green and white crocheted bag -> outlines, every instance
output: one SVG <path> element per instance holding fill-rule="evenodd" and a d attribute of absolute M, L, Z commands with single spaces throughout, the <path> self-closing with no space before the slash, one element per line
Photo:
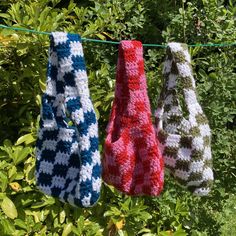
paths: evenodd
<path fill-rule="evenodd" d="M 164 83 L 158 103 L 158 107 L 155 113 L 156 127 L 156 131 L 166 166 L 175 177 L 179 183 L 185 186 L 195 194 L 200 196 L 207 195 L 213 182 L 212 159 L 210 143 L 211 143 L 211 133 L 207 118 L 197 100 L 196 88 L 191 65 L 191 59 L 186 44 L 175 43 L 173 42 L 168 44 L 167 49 L 167 54 L 163 69 Z"/>

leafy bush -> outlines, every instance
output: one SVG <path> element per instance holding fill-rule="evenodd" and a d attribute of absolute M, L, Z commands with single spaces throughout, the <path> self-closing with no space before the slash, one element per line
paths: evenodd
<path fill-rule="evenodd" d="M 3 29 L 0 32 L 0 120 L 1 124 L 0 135 L 0 235 L 89 235 L 142 235 L 146 236 L 163 235 L 179 236 L 184 235 L 236 235 L 234 217 L 235 213 L 236 171 L 236 162 L 235 158 L 236 148 L 236 67 L 234 62 L 236 55 L 235 47 L 190 47 L 199 97 L 211 125 L 213 136 L 212 145 L 214 164 L 215 184 L 210 196 L 201 198 L 195 197 L 185 191 L 166 173 L 164 192 L 159 198 L 143 197 L 129 197 L 117 192 L 114 188 L 104 185 L 100 200 L 96 206 L 90 209 L 77 209 L 39 192 L 35 186 L 34 173 L 35 158 L 34 149 L 38 124 L 41 95 L 45 88 L 47 53 L 49 41 L 47 36 Z M 0 2 L 0 23 L 16 27 L 23 27 L 40 31 L 64 31 L 80 33 L 82 37 L 110 40 L 137 39 L 145 43 L 160 43 L 171 41 L 180 41 L 190 44 L 232 42 L 236 39 L 236 28 L 235 24 L 236 8 L 234 1 L 207 0 L 179 1 L 146 0 L 142 1 L 101 0 L 81 1 L 49 0 L 13 0 Z M 108 44 L 99 44 L 84 42 L 83 44 L 89 77 L 90 90 L 99 120 L 101 149 L 105 135 L 104 131 L 107 124 L 112 101 L 114 97 L 115 69 L 117 57 L 117 46 Z M 161 70 L 165 52 L 162 48 L 152 48 L 144 47 L 144 53 L 149 95 L 153 111 L 156 106 L 161 80 Z"/>

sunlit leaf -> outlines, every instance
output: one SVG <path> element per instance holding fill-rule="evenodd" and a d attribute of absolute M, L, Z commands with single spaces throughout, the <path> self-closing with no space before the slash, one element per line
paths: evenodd
<path fill-rule="evenodd" d="M 6 197 L 5 196 L 1 204 L 1 207 L 3 211 L 9 218 L 14 219 L 16 218 L 18 214 L 17 211 L 17 210 L 14 204 L 10 198 Z"/>

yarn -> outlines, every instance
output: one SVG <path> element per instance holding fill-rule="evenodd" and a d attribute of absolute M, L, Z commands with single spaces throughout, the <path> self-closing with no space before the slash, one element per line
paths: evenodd
<path fill-rule="evenodd" d="M 198 102 L 196 92 L 196 88 L 191 65 L 191 59 L 186 45 L 178 43 L 169 43 L 167 49 L 167 54 L 163 69 L 164 85 L 158 103 L 158 107 L 155 113 L 156 121 L 156 131 L 158 140 L 159 140 L 164 158 L 165 165 L 175 177 L 177 181 L 195 194 L 200 196 L 207 195 L 209 192 L 213 181 L 212 158 L 210 145 L 211 139 L 211 133 L 207 118 Z M 183 93 L 183 102 L 182 106 L 180 98 Z"/>
<path fill-rule="evenodd" d="M 116 81 L 115 96 L 109 121 L 106 131 L 107 135 L 104 146 L 104 156 L 102 160 L 103 168 L 103 178 L 105 182 L 112 185 L 122 192 L 131 195 L 150 195 L 154 196 L 159 195 L 163 187 L 163 161 L 158 146 L 158 141 L 156 140 L 154 126 L 153 128 L 151 117 L 150 105 L 147 93 L 146 79 L 144 71 L 143 51 L 141 42 L 137 41 L 121 41 L 119 48 L 119 53 L 116 76 Z"/>
<path fill-rule="evenodd" d="M 88 81 L 80 35 L 58 32 L 53 32 L 50 36 L 50 40 L 49 59 L 47 71 L 47 81 L 46 90 L 42 97 L 42 102 L 40 122 L 36 147 L 36 183 L 40 190 L 46 194 L 57 197 L 63 202 L 67 202 L 74 206 L 87 207 L 94 205 L 99 197 L 101 185 L 101 170 L 100 155 L 98 149 L 98 125 L 88 89 Z"/>

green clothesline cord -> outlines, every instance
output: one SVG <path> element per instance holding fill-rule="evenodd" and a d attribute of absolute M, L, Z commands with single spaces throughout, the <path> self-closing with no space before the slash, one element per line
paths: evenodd
<path fill-rule="evenodd" d="M 216 44 L 212 43 L 206 44 L 191 44 L 187 46 L 191 47 L 220 47 L 231 46 L 235 46 L 236 44 L 236 42 L 232 42 L 234 43 L 222 43 Z M 52 33 L 48 32 L 45 32 L 39 31 L 23 28 L 11 27 L 3 25 L 0 25 L 0 28 L 9 29 L 18 31 L 22 31 L 27 32 L 39 34 L 49 35 Z M 80 38 L 85 42 L 93 42 L 100 43 L 115 44 L 117 45 L 121 42 L 115 41 L 111 41 L 94 39 L 84 38 Z M 164 48 L 168 47 L 166 45 L 156 44 L 143 44 L 143 46 L 150 47 L 159 47 Z"/>

